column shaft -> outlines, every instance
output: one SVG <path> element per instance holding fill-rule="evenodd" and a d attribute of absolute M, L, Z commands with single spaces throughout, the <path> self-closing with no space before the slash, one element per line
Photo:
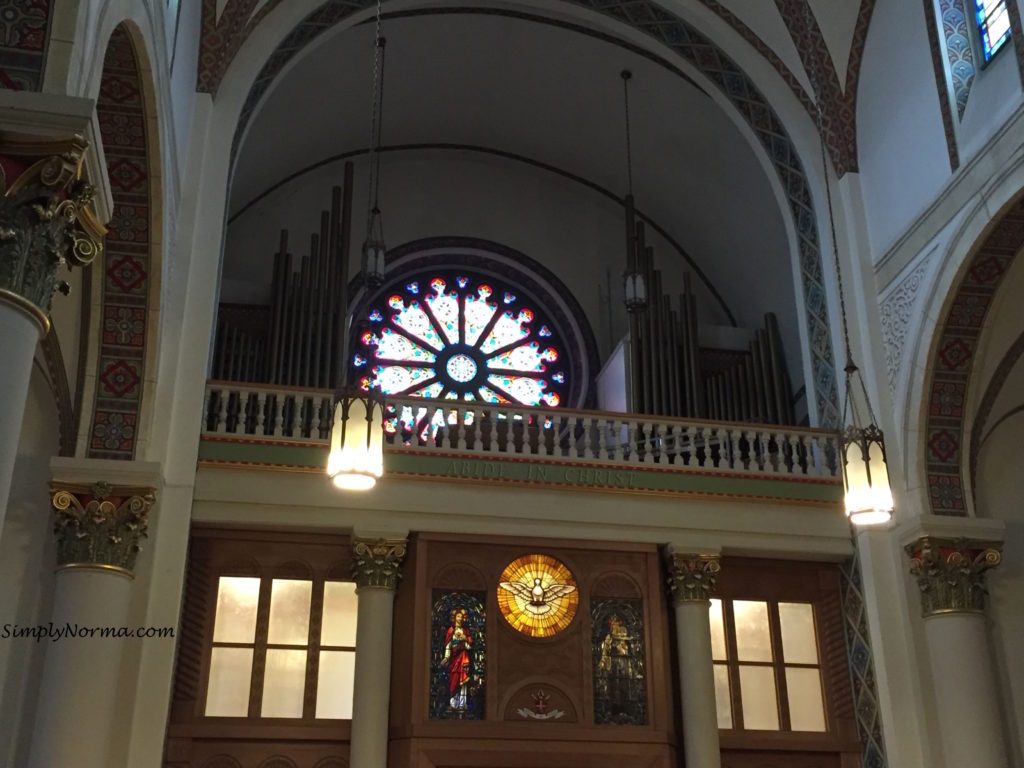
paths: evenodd
<path fill-rule="evenodd" d="M 998 693 L 995 686 L 992 660 L 987 639 L 984 616 L 976 613 L 956 612 L 947 614 L 936 614 L 925 619 L 925 629 L 939 721 L 942 750 L 947 766 L 972 765 L 1004 768 L 1008 765 L 1002 732 Z"/>
<path fill-rule="evenodd" d="M 358 615 L 351 738 L 349 763 L 352 768 L 386 768 L 387 760 L 392 637 L 394 590 L 383 588 L 365 588 L 358 589 Z"/>
<path fill-rule="evenodd" d="M 8 503 L 14 465 L 17 453 L 35 349 L 40 338 L 40 323 L 24 310 L 0 297 L 0 337 L 3 341 L 3 362 L 0 366 L 0 534 Z"/>
<path fill-rule="evenodd" d="M 710 630 L 708 601 L 676 603 L 675 612 L 681 691 L 683 748 L 686 768 L 720 768 L 721 763 Z"/>
<path fill-rule="evenodd" d="M 28 768 L 51 768 L 65 765 L 80 768 L 108 768 L 112 764 L 108 753 L 118 722 L 117 684 L 124 641 L 113 637 L 100 637 L 98 631 L 94 637 L 66 637 L 44 640 L 48 644 L 38 703 Z M 123 627 L 127 621 L 131 592 L 131 578 L 119 572 L 76 568 L 57 572 L 52 623 L 57 632 L 69 625 L 73 628 Z"/>

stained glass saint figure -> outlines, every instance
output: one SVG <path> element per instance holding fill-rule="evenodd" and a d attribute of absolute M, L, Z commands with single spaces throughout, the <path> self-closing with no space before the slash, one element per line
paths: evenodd
<path fill-rule="evenodd" d="M 485 613 L 482 593 L 446 592 L 435 590 L 432 623 L 431 719 L 483 719 L 484 709 Z"/>
<path fill-rule="evenodd" d="M 612 599 L 595 601 L 592 605 L 593 630 L 592 641 L 594 680 L 594 712 L 596 724 L 646 724 L 646 685 L 642 615 L 642 604 L 640 600 Z"/>

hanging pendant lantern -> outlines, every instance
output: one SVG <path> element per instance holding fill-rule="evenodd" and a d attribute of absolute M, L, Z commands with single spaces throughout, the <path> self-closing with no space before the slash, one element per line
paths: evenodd
<path fill-rule="evenodd" d="M 624 284 L 625 306 L 628 312 L 636 314 L 641 313 L 646 310 L 648 303 L 645 281 L 643 273 L 637 272 L 628 272 L 624 274 Z"/>
<path fill-rule="evenodd" d="M 888 522 L 892 517 L 894 503 L 888 475 L 883 436 L 882 432 L 874 423 L 862 428 L 852 425 L 847 427 L 843 435 L 843 470 L 846 515 L 855 525 L 875 525 Z"/>
<path fill-rule="evenodd" d="M 362 270 L 365 283 L 372 288 L 380 287 L 385 282 L 386 258 L 386 246 L 384 241 L 381 211 L 375 205 L 370 214 L 367 235 L 362 247 Z"/>
<path fill-rule="evenodd" d="M 326 472 L 336 487 L 345 490 L 370 490 L 383 474 L 383 428 L 382 421 L 383 405 L 375 395 L 358 389 L 350 389 L 337 399 L 331 435 L 331 445 Z"/>

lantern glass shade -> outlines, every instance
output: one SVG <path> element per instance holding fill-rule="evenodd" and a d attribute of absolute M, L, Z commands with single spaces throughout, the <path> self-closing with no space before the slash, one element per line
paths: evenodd
<path fill-rule="evenodd" d="M 366 282 L 373 287 L 377 287 L 383 284 L 385 278 L 386 260 L 386 247 L 383 240 L 367 239 L 363 246 L 364 267 L 363 271 Z"/>
<path fill-rule="evenodd" d="M 894 505 L 887 469 L 881 431 L 872 425 L 866 429 L 848 428 L 844 440 L 843 464 L 845 492 L 845 507 L 847 516 L 855 525 L 874 525 L 886 523 L 891 519 Z"/>
<path fill-rule="evenodd" d="M 643 274 L 639 273 L 627 273 L 624 277 L 625 303 L 628 311 L 642 311 L 647 306 L 646 288 Z"/>
<path fill-rule="evenodd" d="M 369 490 L 383 474 L 383 440 L 380 406 L 373 398 L 362 394 L 342 397 L 336 405 L 331 435 L 331 445 L 326 472 L 336 487 L 346 490 Z"/>

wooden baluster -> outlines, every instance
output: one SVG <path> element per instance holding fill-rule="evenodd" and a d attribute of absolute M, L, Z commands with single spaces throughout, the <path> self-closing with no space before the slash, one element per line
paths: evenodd
<path fill-rule="evenodd" d="M 789 446 L 790 454 L 790 474 L 800 475 L 804 474 L 803 469 L 800 463 L 799 438 L 794 434 L 787 435 L 787 442 Z"/>
<path fill-rule="evenodd" d="M 657 455 L 655 460 L 657 464 L 668 464 L 668 457 L 667 442 L 665 438 L 665 425 L 659 422 L 655 427 L 655 438 L 658 447 L 657 451 Z"/>
<path fill-rule="evenodd" d="M 546 427 L 547 418 L 542 412 L 538 418 L 537 430 L 538 438 L 538 450 L 537 452 L 539 456 L 548 456 L 547 438 L 551 430 Z"/>
<path fill-rule="evenodd" d="M 473 436 L 473 441 L 472 450 L 479 453 L 483 451 L 482 434 L 483 414 L 482 409 L 473 408 L 471 411 L 472 416 Z"/>
<path fill-rule="evenodd" d="M 523 414 L 520 421 L 521 427 L 521 453 L 525 455 L 532 455 L 533 451 L 530 426 L 534 418 L 534 414 L 528 412 Z"/>
<path fill-rule="evenodd" d="M 489 435 L 488 452 L 491 454 L 496 454 L 499 452 L 498 443 L 498 425 L 499 427 L 498 409 L 493 406 L 488 407 L 489 429 Z"/>
<path fill-rule="evenodd" d="M 581 458 L 589 460 L 593 458 L 592 443 L 592 437 L 591 430 L 593 422 L 592 418 L 588 416 L 583 418 L 583 450 Z"/>
<path fill-rule="evenodd" d="M 208 427 L 210 419 L 210 406 L 215 392 L 208 387 L 204 395 L 203 407 L 201 417 L 201 432 L 205 433 L 209 431 Z"/>
<path fill-rule="evenodd" d="M 639 452 L 637 443 L 638 437 L 638 422 L 634 420 L 629 420 L 627 424 L 627 442 L 623 452 L 623 459 L 631 463 L 640 463 Z M 625 454 L 627 450 L 629 452 L 628 459 Z"/>
<path fill-rule="evenodd" d="M 729 463 L 729 459 L 728 455 L 729 451 L 728 436 L 727 431 L 722 427 L 715 427 L 715 436 L 718 449 L 718 458 L 715 465 L 717 469 L 724 469 L 728 467 Z"/>
<path fill-rule="evenodd" d="M 456 414 L 457 426 L 456 424 L 457 450 L 467 450 L 465 417 L 468 412 L 466 406 L 462 406 L 457 409 Z"/>
<path fill-rule="evenodd" d="M 283 419 L 284 403 L 283 398 L 278 392 L 273 395 L 273 407 L 272 436 L 277 437 L 282 436 L 283 426 Z"/>
<path fill-rule="evenodd" d="M 218 411 L 215 432 L 219 434 L 226 434 L 226 429 L 229 394 L 224 389 L 217 391 L 218 403 Z"/>
<path fill-rule="evenodd" d="M 693 468 L 698 466 L 696 443 L 696 436 L 697 428 L 688 424 L 685 428 L 685 440 L 686 444 L 685 449 L 687 452 L 685 463 L 688 468 Z"/>
<path fill-rule="evenodd" d="M 711 468 L 714 466 L 713 459 L 713 449 L 712 451 L 710 428 L 703 425 L 699 427 L 699 442 L 703 450 L 703 457 L 700 462 L 700 468 Z"/>
<path fill-rule="evenodd" d="M 265 420 L 266 392 L 260 391 L 257 395 L 256 401 L 257 406 L 254 430 L 254 434 L 259 435 L 265 435 Z"/>

